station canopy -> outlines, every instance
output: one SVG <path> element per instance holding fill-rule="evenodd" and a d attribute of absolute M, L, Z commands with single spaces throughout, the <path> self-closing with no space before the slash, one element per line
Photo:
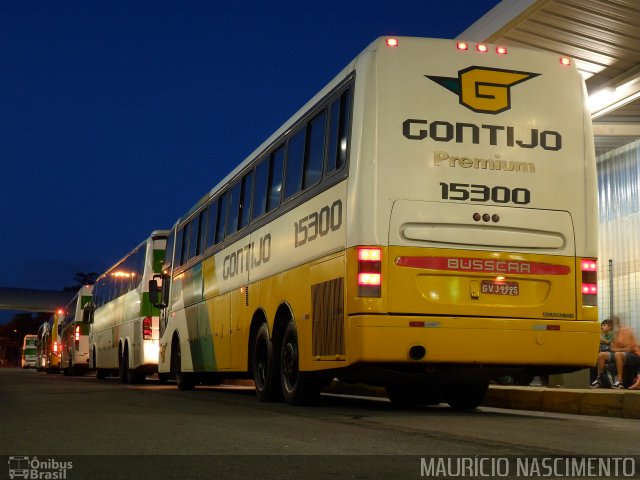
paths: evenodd
<path fill-rule="evenodd" d="M 520 46 L 554 53 L 572 58 L 585 80 L 589 95 L 588 105 L 592 116 L 597 157 L 640 138 L 640 0 L 503 0 L 458 36 L 460 40 L 490 43 L 508 46 Z"/>

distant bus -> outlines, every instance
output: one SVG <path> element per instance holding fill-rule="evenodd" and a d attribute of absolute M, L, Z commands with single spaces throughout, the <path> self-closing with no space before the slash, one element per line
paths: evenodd
<path fill-rule="evenodd" d="M 455 408 L 475 408 L 484 398 L 490 380 L 503 375 L 563 373 L 594 365 L 598 348 L 596 293 L 597 199 L 593 140 L 584 84 L 573 61 L 559 56 L 513 47 L 404 37 L 377 39 L 301 109 L 177 221 L 170 234 L 162 281 L 151 284 L 151 295 L 161 308 L 159 372 L 175 375 L 179 389 L 229 376 L 252 375 L 260 401 L 283 399 L 292 404 L 310 403 L 332 379 L 385 386 L 392 401 L 402 403 L 438 403 L 443 399 Z"/>
<path fill-rule="evenodd" d="M 107 271 L 98 277 L 93 288 L 93 302 L 87 305 L 89 328 L 90 368 L 96 368 L 96 378 L 101 379 L 110 374 L 119 376 L 122 383 L 138 383 L 144 381 L 145 377 L 157 373 L 158 357 L 158 309 L 152 306 L 149 300 L 148 285 L 154 274 L 160 274 L 165 251 L 167 231 L 153 231 L 151 236 L 144 241 Z"/>
<path fill-rule="evenodd" d="M 23 340 L 23 343 L 21 355 L 21 367 L 23 368 L 36 367 L 37 351 L 36 346 L 36 342 L 39 335 L 26 335 Z"/>
<path fill-rule="evenodd" d="M 61 369 L 64 375 L 79 375 L 85 373 L 89 366 L 89 326 L 88 322 L 83 322 L 83 310 L 86 305 L 90 303 L 92 296 L 92 285 L 81 286 L 78 292 L 66 307 L 60 330 L 61 334 Z"/>
<path fill-rule="evenodd" d="M 60 333 L 59 327 L 64 313 L 64 309 L 58 309 L 50 318 L 48 321 L 43 323 L 39 328 L 36 341 L 36 358 L 37 370 L 49 373 L 60 373 L 61 348 Z"/>

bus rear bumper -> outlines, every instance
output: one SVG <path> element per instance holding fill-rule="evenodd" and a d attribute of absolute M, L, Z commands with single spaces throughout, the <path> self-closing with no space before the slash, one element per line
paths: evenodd
<path fill-rule="evenodd" d="M 514 319 L 504 318 L 443 317 L 370 315 L 354 315 L 348 319 L 348 364 L 366 363 L 447 364 L 535 366 L 595 367 L 598 352 L 600 325 L 595 321 Z"/>

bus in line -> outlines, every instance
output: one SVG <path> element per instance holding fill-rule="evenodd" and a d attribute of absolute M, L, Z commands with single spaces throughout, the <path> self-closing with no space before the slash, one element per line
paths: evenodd
<path fill-rule="evenodd" d="M 21 352 L 21 368 L 35 368 L 36 366 L 37 353 L 36 342 L 39 335 L 25 335 Z"/>
<path fill-rule="evenodd" d="M 571 59 L 516 47 L 407 37 L 382 37 L 373 42 L 327 85 L 176 222 L 169 235 L 163 274 L 149 284 L 152 300 L 160 309 L 159 372 L 176 377 L 178 388 L 186 389 L 227 376 L 251 376 L 260 401 L 284 400 L 293 405 L 313 402 L 323 386 L 335 379 L 384 386 L 393 402 L 434 404 L 445 400 L 452 408 L 473 409 L 483 401 L 490 380 L 505 375 L 533 375 L 568 372 L 594 365 L 598 349 L 597 294 L 597 196 L 593 139 L 583 80 Z"/>
<path fill-rule="evenodd" d="M 64 314 L 64 309 L 57 309 L 47 322 L 42 323 L 38 331 L 38 337 L 36 341 L 36 362 L 38 371 L 46 371 L 47 374 L 60 373 L 61 347 L 60 322 Z"/>
<path fill-rule="evenodd" d="M 156 374 L 158 363 L 158 309 L 152 306 L 149 300 L 148 285 L 154 274 L 160 273 L 165 251 L 167 231 L 157 230 L 113 266 L 98 277 L 93 287 L 93 300 L 85 305 L 84 310 L 85 319 L 89 324 L 89 368 L 96 370 L 96 378 L 102 379 L 109 375 L 119 376 L 122 383 L 140 383 L 149 375 Z"/>
<path fill-rule="evenodd" d="M 60 328 L 61 334 L 61 369 L 64 375 L 82 375 L 88 370 L 89 364 L 89 325 L 83 313 L 86 305 L 90 303 L 92 296 L 92 285 L 86 285 L 81 287 L 74 297 L 65 308 L 63 317 Z"/>

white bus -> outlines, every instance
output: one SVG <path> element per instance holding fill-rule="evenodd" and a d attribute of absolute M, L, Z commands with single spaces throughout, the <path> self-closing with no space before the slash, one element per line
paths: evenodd
<path fill-rule="evenodd" d="M 571 59 L 519 48 L 441 40 L 402 37 L 377 39 L 176 223 L 170 234 L 161 291 L 151 284 L 152 299 L 161 307 L 159 372 L 175 374 L 180 389 L 226 376 L 253 376 L 259 400 L 284 399 L 293 405 L 313 401 L 322 386 L 334 379 L 384 386 L 393 402 L 438 403 L 443 399 L 455 408 L 474 408 L 482 402 L 490 379 L 504 375 L 561 373 L 594 365 L 599 346 L 596 299 L 597 203 L 593 141 L 583 82 Z"/>
<path fill-rule="evenodd" d="M 84 307 L 90 303 L 92 298 L 93 285 L 85 285 L 80 288 L 78 292 L 66 307 L 60 328 L 61 334 L 61 369 L 64 375 L 80 375 L 85 373 L 89 366 L 89 325 L 83 315 Z"/>
<path fill-rule="evenodd" d="M 102 379 L 111 374 L 119 376 L 122 383 L 138 383 L 144 381 L 145 377 L 156 373 L 158 362 L 158 310 L 149 303 L 148 285 L 154 274 L 160 273 L 165 251 L 167 231 L 158 230 L 151 233 L 149 237 L 113 266 L 97 278 L 93 288 L 93 302 L 86 308 L 89 324 L 90 368 L 95 368 L 97 378 Z"/>
<path fill-rule="evenodd" d="M 39 336 L 31 334 L 25 336 L 23 340 L 23 344 L 21 352 L 21 367 L 23 368 L 36 367 L 37 351 L 36 343 Z"/>

